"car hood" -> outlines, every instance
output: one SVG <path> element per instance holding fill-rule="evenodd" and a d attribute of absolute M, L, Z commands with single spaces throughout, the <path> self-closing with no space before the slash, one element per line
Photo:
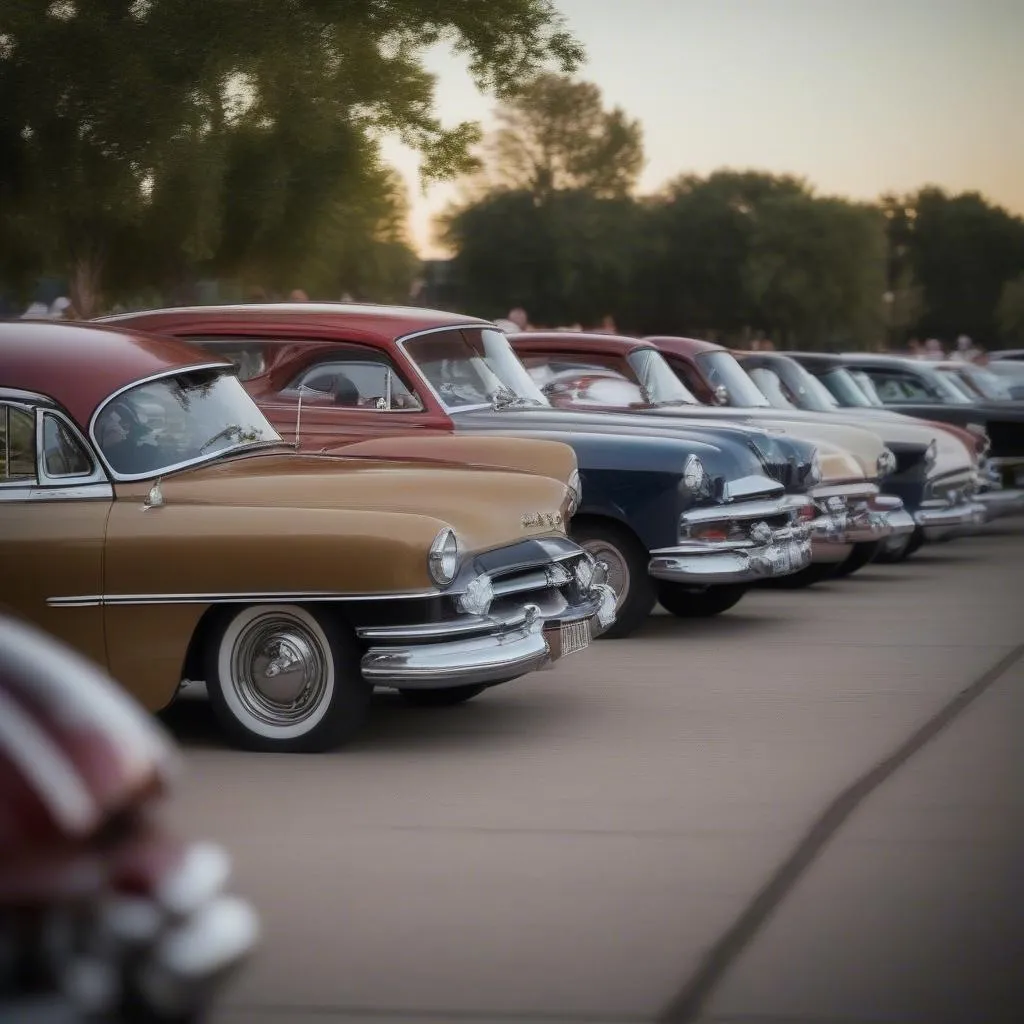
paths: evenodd
<path fill-rule="evenodd" d="M 242 455 L 164 477 L 159 484 L 165 507 L 182 504 L 228 506 L 237 508 L 320 509 L 398 513 L 414 518 L 437 520 L 437 530 L 449 525 L 456 531 L 465 551 L 479 552 L 545 534 L 562 533 L 568 495 L 566 485 L 550 477 L 499 470 L 454 467 L 428 462 L 419 463 L 285 453 Z M 144 499 L 153 481 L 118 485 L 118 499 Z M 554 516 L 556 525 L 524 526 L 524 516 L 539 513 Z M 286 543 L 287 519 L 282 516 L 282 536 Z"/>
<path fill-rule="evenodd" d="M 878 459 L 886 447 L 878 433 L 859 425 L 829 422 L 818 419 L 807 421 L 772 415 L 776 410 L 764 410 L 765 415 L 761 415 L 759 410 L 739 410 L 692 407 L 681 407 L 672 410 L 664 409 L 653 410 L 643 415 L 658 419 L 666 415 L 696 423 L 704 419 L 724 425 L 730 423 L 783 434 L 818 446 L 822 460 L 823 482 L 826 482 L 826 461 L 832 467 L 828 473 L 843 472 L 849 479 L 849 461 L 841 458 L 826 459 L 827 454 L 834 456 L 842 452 L 850 453 L 856 460 L 857 468 L 852 470 L 853 478 L 876 478 Z"/>
<path fill-rule="evenodd" d="M 479 410 L 456 413 L 453 419 L 458 430 L 470 432 L 495 430 L 503 433 L 562 436 L 576 448 L 581 471 L 587 466 L 578 440 L 584 435 L 595 441 L 603 436 L 617 438 L 613 445 L 623 468 L 631 468 L 635 460 L 629 450 L 641 445 L 645 454 L 660 452 L 660 458 L 681 471 L 683 449 L 711 459 L 717 468 L 707 467 L 714 472 L 736 477 L 765 472 L 790 489 L 798 489 L 793 482 L 780 476 L 795 466 L 800 480 L 810 463 L 813 446 L 799 439 L 747 425 L 741 422 L 697 423 L 670 416 L 656 417 L 633 413 L 595 413 L 545 407 L 523 407 L 506 410 Z"/>

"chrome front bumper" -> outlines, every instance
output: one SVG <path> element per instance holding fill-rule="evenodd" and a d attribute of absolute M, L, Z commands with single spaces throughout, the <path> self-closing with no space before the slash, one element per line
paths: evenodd
<path fill-rule="evenodd" d="M 790 496 L 777 499 L 750 501 L 693 510 L 680 516 L 680 533 L 695 527 L 707 528 L 715 524 L 726 526 L 742 523 L 748 527 L 742 538 L 719 540 L 685 537 L 675 546 L 651 551 L 647 572 L 655 579 L 694 586 L 755 582 L 764 579 L 791 574 L 807 567 L 812 559 L 811 523 L 794 521 L 801 512 L 812 507 L 810 500 Z M 771 527 L 764 520 L 786 516 L 788 525 Z"/>
<path fill-rule="evenodd" d="M 616 592 L 596 578 L 586 599 L 574 605 L 527 604 L 510 616 L 464 615 L 450 621 L 404 626 L 367 627 L 357 630 L 357 637 L 373 644 L 361 658 L 362 677 L 375 686 L 409 689 L 443 689 L 458 686 L 502 682 L 541 668 L 580 647 L 607 630 L 615 618 Z"/>

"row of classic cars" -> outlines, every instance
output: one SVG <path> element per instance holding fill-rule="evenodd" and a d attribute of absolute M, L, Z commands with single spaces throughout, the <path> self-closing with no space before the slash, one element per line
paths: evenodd
<path fill-rule="evenodd" d="M 5 605 L 103 664 L 150 709 L 165 707 L 188 681 L 203 681 L 225 734 L 238 745 L 263 750 L 324 750 L 347 740 L 363 725 L 374 686 L 395 689 L 415 705 L 452 705 L 582 650 L 595 638 L 634 633 L 658 602 L 676 617 L 700 617 L 727 612 L 755 584 L 802 586 L 855 571 L 875 558 L 904 559 L 920 544 L 968 528 L 1002 505 L 975 500 L 994 485 L 986 431 L 857 409 L 817 411 L 772 406 L 728 351 L 698 352 L 701 342 L 558 333 L 507 336 L 486 320 L 437 311 L 355 304 L 299 303 L 151 310 L 81 324 L 24 322 L 0 325 L 0 554 L 9 573 Z M 742 386 L 761 396 L 736 408 Z"/>

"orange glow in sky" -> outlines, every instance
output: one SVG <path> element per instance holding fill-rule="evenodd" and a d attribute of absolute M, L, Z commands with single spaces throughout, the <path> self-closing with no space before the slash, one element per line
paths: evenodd
<path fill-rule="evenodd" d="M 618 105 L 642 121 L 647 163 L 639 185 L 642 192 L 653 192 L 679 173 L 707 173 L 718 167 L 754 168 L 803 175 L 821 192 L 871 200 L 884 191 L 909 191 L 928 183 L 956 191 L 977 190 L 1017 213 L 1024 210 L 1024 0 L 557 0 L 568 24 L 587 49 L 588 60 L 578 75 L 601 86 L 607 106 Z M 411 203 L 410 239 L 423 256 L 445 255 L 433 239 L 432 219 L 460 194 L 457 183 L 420 188 L 415 154 L 390 138 L 384 142 L 384 156 L 407 178 Z M 426 65 L 437 77 L 437 109 L 446 125 L 474 119 L 488 127 L 495 101 L 477 92 L 460 57 L 441 46 L 429 51 Z"/>

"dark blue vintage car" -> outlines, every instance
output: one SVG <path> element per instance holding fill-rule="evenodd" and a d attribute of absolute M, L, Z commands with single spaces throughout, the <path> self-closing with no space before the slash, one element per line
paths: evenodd
<path fill-rule="evenodd" d="M 183 338 L 236 359 L 257 402 L 283 435 L 300 434 L 303 447 L 324 450 L 383 435 L 413 435 L 422 430 L 548 438 L 565 442 L 575 449 L 582 487 L 579 506 L 571 525 L 571 535 L 608 565 L 610 583 L 618 592 L 617 622 L 605 636 L 625 636 L 644 620 L 657 601 L 679 616 L 711 616 L 734 606 L 752 582 L 799 572 L 810 565 L 812 522 L 822 518 L 805 492 L 821 478 L 815 446 L 783 436 L 727 425 L 652 424 L 637 417 L 578 413 L 551 407 L 515 356 L 502 333 L 486 321 L 436 311 L 342 304 L 290 304 L 195 308 L 130 314 L 107 321 Z"/>

